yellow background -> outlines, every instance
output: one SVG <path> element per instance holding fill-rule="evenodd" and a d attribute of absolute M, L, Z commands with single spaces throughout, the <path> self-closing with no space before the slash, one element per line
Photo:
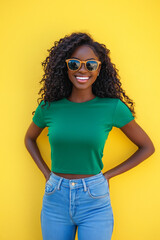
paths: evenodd
<path fill-rule="evenodd" d="M 160 95 L 160 21 L 160 2 L 155 0 L 136 0 L 132 1 L 122 0 L 105 1 L 107 0 L 69 1 L 30 1 L 1 1 L 0 15 L 1 32 L 0 45 L 1 83 L 0 87 L 1 99 L 1 170 L 0 187 L 1 191 L 0 204 L 0 240 L 41 240 L 40 214 L 43 194 L 44 194 L 45 179 L 26 149 L 24 143 L 24 136 L 32 120 L 32 112 L 37 106 L 38 92 L 41 86 L 39 82 L 43 73 L 41 63 L 48 55 L 47 49 L 51 48 L 55 41 L 75 31 L 89 32 L 95 40 L 105 44 L 111 51 L 111 60 L 118 67 L 123 87 L 129 96 L 136 104 L 135 108 L 137 116 L 136 121 L 146 132 L 154 143 L 155 153 L 136 167 L 124 173 L 110 179 L 110 192 L 115 222 L 112 240 L 160 240 L 159 224 L 160 208 L 160 193 L 159 188 L 160 176 L 159 127 L 160 113 L 159 109 Z M 110 134 L 105 146 L 103 159 L 104 165 L 103 173 L 124 161 L 137 150 L 137 146 L 132 143 L 119 129 L 114 128 Z M 39 137 L 38 142 L 43 158 L 50 168 L 50 148 L 46 128 Z"/>

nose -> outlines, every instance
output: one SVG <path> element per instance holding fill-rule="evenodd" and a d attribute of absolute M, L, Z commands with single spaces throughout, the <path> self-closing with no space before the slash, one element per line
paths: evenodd
<path fill-rule="evenodd" d="M 80 68 L 79 71 L 82 72 L 87 72 L 87 69 L 85 67 L 85 63 L 82 63 Z"/>

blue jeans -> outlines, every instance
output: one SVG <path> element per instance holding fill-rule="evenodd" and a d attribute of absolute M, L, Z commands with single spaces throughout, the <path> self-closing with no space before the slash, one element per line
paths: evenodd
<path fill-rule="evenodd" d="M 110 198 L 110 194 L 108 186 L 108 182 L 102 172 L 93 176 L 85 178 L 75 179 L 69 179 L 61 177 L 51 172 L 50 177 L 45 184 L 45 188 L 43 197 L 41 213 L 41 225 L 43 240 L 75 240 L 76 230 L 78 235 L 78 240 L 111 240 L 113 230 L 114 222 L 113 213 Z"/>

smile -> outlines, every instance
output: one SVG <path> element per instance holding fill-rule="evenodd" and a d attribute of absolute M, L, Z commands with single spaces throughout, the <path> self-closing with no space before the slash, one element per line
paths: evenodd
<path fill-rule="evenodd" d="M 81 77 L 75 76 L 78 82 L 87 82 L 87 80 L 91 77 Z"/>

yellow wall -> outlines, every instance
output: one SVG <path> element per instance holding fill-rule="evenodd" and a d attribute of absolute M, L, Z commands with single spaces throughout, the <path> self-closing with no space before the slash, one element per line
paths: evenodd
<path fill-rule="evenodd" d="M 0 57 L 1 75 L 0 91 L 1 95 L 1 164 L 0 185 L 1 192 L 0 203 L 0 240 L 41 240 L 40 213 L 45 183 L 45 179 L 24 146 L 24 137 L 28 127 L 32 120 L 32 112 L 37 106 L 38 93 L 43 72 L 41 63 L 48 54 L 47 49 L 51 47 L 55 41 L 74 31 L 87 31 L 98 41 L 105 44 L 111 51 L 111 57 L 113 62 L 119 70 L 123 87 L 136 104 L 137 122 L 147 133 L 153 141 L 156 151 L 152 156 L 136 167 L 124 173 L 110 179 L 110 192 L 115 222 L 112 240 L 160 240 L 159 226 L 160 206 L 160 193 L 159 188 L 160 176 L 159 172 L 160 166 L 160 155 L 159 148 L 160 144 L 159 127 L 160 114 L 159 108 L 160 70 L 160 33 L 159 28 L 160 22 L 159 11 L 160 1 L 152 0 L 135 1 L 119 0 L 108 1 L 104 0 L 72 1 L 30 1 L 7 0 L 1 3 L 0 13 L 1 19 Z M 118 129 L 114 128 L 110 134 L 104 150 L 104 167 L 103 172 L 119 164 L 132 154 L 138 148 Z M 38 139 L 38 144 L 44 159 L 50 168 L 50 148 L 47 136 L 47 129 L 45 129 Z"/>

